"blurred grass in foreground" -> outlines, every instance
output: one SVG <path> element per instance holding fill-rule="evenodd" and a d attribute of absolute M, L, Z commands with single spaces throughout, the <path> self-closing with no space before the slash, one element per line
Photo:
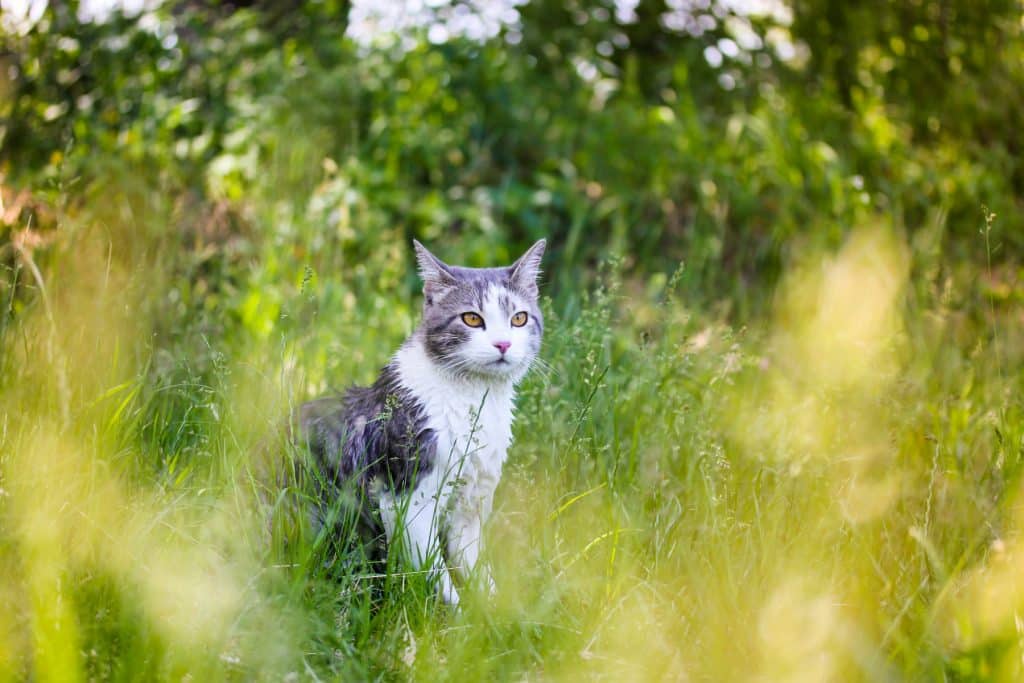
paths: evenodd
<path fill-rule="evenodd" d="M 522 391 L 514 450 L 500 492 L 489 546 L 500 591 L 491 604 L 474 598 L 457 614 L 435 603 L 422 579 L 398 567 L 381 579 L 343 557 L 328 566 L 325 541 L 296 530 L 289 539 L 270 539 L 251 472 L 256 449 L 295 402 L 333 387 L 368 379 L 415 322 L 407 244 L 389 235 L 355 267 L 318 270 L 256 238 L 248 301 L 227 320 L 178 305 L 199 280 L 166 227 L 181 217 L 164 199 L 128 190 L 62 219 L 68 238 L 54 249 L 20 315 L 4 325 L 0 407 L 0 596 L 0 675 L 41 680 L 327 678 L 696 680 L 1018 680 L 1024 673 L 1019 492 L 1024 426 L 1020 403 L 1024 345 L 1018 307 L 973 300 L 974 285 L 928 266 L 938 257 L 925 240 L 907 244 L 898 230 L 880 226 L 852 231 L 838 251 L 806 251 L 782 279 L 769 315 L 735 330 L 722 317 L 689 305 L 678 274 L 623 278 L 618 260 L 609 261 L 592 291 L 559 290 L 547 303 L 546 371 L 535 372 Z M 264 291 L 255 285 L 277 279 L 288 284 Z M 31 268 L 32 252 L 22 250 L 17 263 Z"/>

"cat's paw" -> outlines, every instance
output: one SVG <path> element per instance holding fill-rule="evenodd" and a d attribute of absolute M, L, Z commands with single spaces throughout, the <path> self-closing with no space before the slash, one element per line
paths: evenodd
<path fill-rule="evenodd" d="M 440 597 L 444 603 L 454 608 L 458 608 L 460 601 L 459 593 L 458 592 L 450 580 L 448 581 L 443 581 L 439 589 Z"/>

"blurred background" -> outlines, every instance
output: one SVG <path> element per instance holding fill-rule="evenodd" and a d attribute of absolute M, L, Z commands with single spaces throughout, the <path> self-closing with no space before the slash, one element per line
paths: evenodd
<path fill-rule="evenodd" d="M 451 242 L 456 257 L 511 257 L 510 248 L 544 235 L 556 245 L 558 287 L 571 282 L 611 251 L 623 251 L 630 269 L 669 271 L 685 259 L 687 284 L 748 311 L 801 244 L 836 244 L 857 223 L 883 221 L 908 235 L 937 231 L 941 243 L 980 264 L 987 255 L 978 234 L 982 204 L 1001 217 L 1000 262 L 1022 247 L 1020 110 L 1024 109 L 1021 9 L 1019 1 L 972 2 L 842 3 L 799 1 L 605 2 L 196 2 L 4 0 L 2 164 L 6 194 L 28 187 L 41 197 L 76 179 L 76 196 L 102 191 L 99 176 L 121 173 L 151 179 L 201 213 L 201 229 L 219 225 L 225 240 L 275 223 L 268 235 L 283 247 L 296 240 L 316 258 L 323 249 L 356 253 L 387 240 L 382 232 Z M 17 203 L 7 196 L 4 231 L 15 228 Z M 309 225 L 318 239 L 298 234 Z"/>
<path fill-rule="evenodd" d="M 0 604 L 0 679 L 333 679 L 900 680 L 1019 680 L 1024 674 L 1024 548 L 1019 546 L 1021 465 L 1024 460 L 1024 4 L 1019 0 L 578 0 L 317 0 L 0 0 Z M 507 263 L 545 236 L 545 364 L 527 380 L 492 534 L 499 596 L 451 615 L 435 607 L 424 582 L 392 566 L 384 596 L 324 538 L 266 539 L 253 455 L 298 401 L 371 379 L 417 322 L 419 285 L 409 244 L 416 237 L 448 262 L 480 267 Z"/>

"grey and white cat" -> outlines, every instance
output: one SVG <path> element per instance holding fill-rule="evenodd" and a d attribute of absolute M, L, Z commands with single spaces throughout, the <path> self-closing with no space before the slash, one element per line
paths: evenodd
<path fill-rule="evenodd" d="M 424 294 L 423 319 L 370 387 L 352 387 L 340 397 L 319 399 L 302 405 L 299 416 L 301 434 L 318 464 L 334 482 L 356 482 L 370 504 L 377 505 L 388 543 L 403 542 L 413 564 L 434 574 L 442 599 L 456 605 L 460 599 L 449 569 L 461 584 L 469 578 L 480 556 L 483 532 L 511 440 L 516 384 L 527 374 L 542 345 L 543 321 L 538 304 L 538 279 L 545 241 L 539 240 L 509 267 L 475 268 L 448 266 L 414 240 Z M 493 591 L 493 581 L 485 574 L 484 580 Z"/>

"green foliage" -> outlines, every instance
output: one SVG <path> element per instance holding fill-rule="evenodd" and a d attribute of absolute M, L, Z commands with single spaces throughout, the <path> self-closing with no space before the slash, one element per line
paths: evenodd
<path fill-rule="evenodd" d="M 802 3 L 794 6 L 792 31 L 779 18 L 694 10 L 691 24 L 670 30 L 653 3 L 641 3 L 636 21 L 624 23 L 611 5 L 572 9 L 537 1 L 524 7 L 520 43 L 463 41 L 358 50 L 342 38 L 344 9 L 311 5 L 294 19 L 303 30 L 274 32 L 259 9 L 224 10 L 191 3 L 99 24 L 77 22 L 74 4 L 56 3 L 26 35 L 11 36 L 12 93 L 4 109 L 3 160 L 11 178 L 42 189 L 41 179 L 92 181 L 97 157 L 115 154 L 120 163 L 156 169 L 169 189 L 188 187 L 199 196 L 222 200 L 271 235 L 289 234 L 288 224 L 328 218 L 342 235 L 393 229 L 431 239 L 445 231 L 459 232 L 474 254 L 500 234 L 517 245 L 547 234 L 566 247 L 561 259 L 574 276 L 608 252 L 628 247 L 634 262 L 663 271 L 684 258 L 695 293 L 724 290 L 747 306 L 761 303 L 736 283 L 772 285 L 795 240 L 836 244 L 851 225 L 892 216 L 911 233 L 927 228 L 937 215 L 952 224 L 943 237 L 978 260 L 976 232 L 970 225 L 980 204 L 990 205 L 1006 224 L 996 258 L 1019 251 L 1021 181 L 1013 95 L 1021 86 L 1019 24 L 1006 6 L 992 17 L 966 5 L 938 21 L 929 2 L 903 17 L 880 9 L 875 15 Z M 334 182 L 334 196 L 318 196 L 319 216 L 252 215 L 252 196 L 313 194 L 319 184 Z M 724 41 L 748 45 L 716 71 L 702 55 Z M 772 51 L 788 40 L 810 51 L 810 64 L 782 60 Z M 997 55 L 977 46 L 1000 44 Z"/>

